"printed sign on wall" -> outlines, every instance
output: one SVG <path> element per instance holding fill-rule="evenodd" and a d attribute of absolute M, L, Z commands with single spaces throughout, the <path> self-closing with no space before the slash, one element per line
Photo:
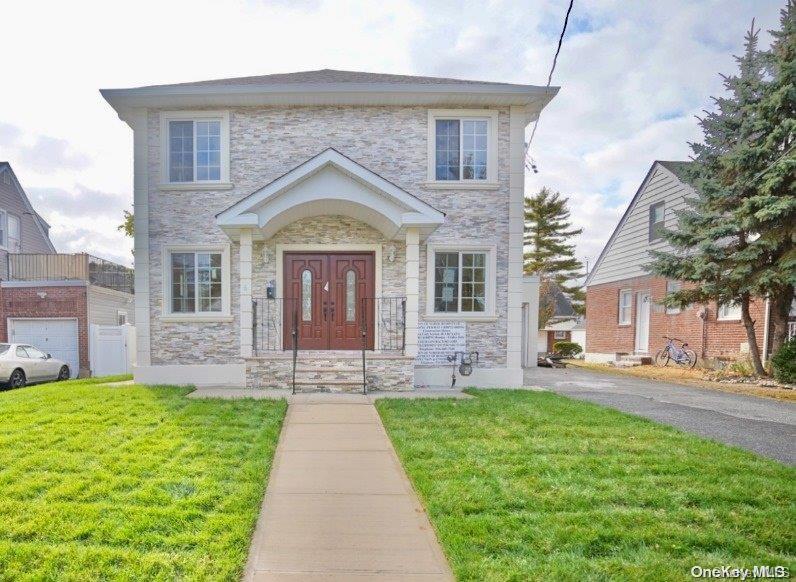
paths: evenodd
<path fill-rule="evenodd" d="M 420 320 L 418 330 L 418 355 L 415 364 L 422 365 L 448 365 L 447 357 L 457 351 L 466 351 L 466 322 L 438 321 L 426 321 Z"/>

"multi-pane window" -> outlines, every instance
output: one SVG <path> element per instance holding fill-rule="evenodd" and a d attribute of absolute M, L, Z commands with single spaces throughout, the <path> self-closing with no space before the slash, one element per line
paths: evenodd
<path fill-rule="evenodd" d="M 487 162 L 489 121 L 481 119 L 437 119 L 435 123 L 435 176 L 437 180 L 487 180 Z"/>
<path fill-rule="evenodd" d="M 677 292 L 681 289 L 681 285 L 679 281 L 667 281 L 666 291 L 667 295 Z M 666 313 L 671 315 L 680 313 L 681 309 L 677 306 L 672 307 L 666 307 Z"/>
<path fill-rule="evenodd" d="M 724 303 L 719 305 L 718 310 L 718 320 L 741 320 L 741 305 L 738 303 L 732 302 L 730 303 Z"/>
<path fill-rule="evenodd" d="M 486 252 L 445 252 L 437 251 L 434 257 L 434 311 L 440 313 L 484 313 L 486 309 Z"/>
<path fill-rule="evenodd" d="M 21 252 L 21 226 L 19 217 L 9 214 L 8 217 L 8 246 L 9 252 L 16 253 Z"/>
<path fill-rule="evenodd" d="M 219 181 L 221 177 L 221 120 L 174 120 L 169 122 L 169 182 Z"/>
<path fill-rule="evenodd" d="M 222 265 L 221 254 L 216 252 L 173 252 L 171 256 L 171 307 L 173 313 L 209 313 L 222 311 Z"/>
<path fill-rule="evenodd" d="M 618 323 L 624 325 L 631 323 L 632 303 L 632 290 L 621 290 L 619 296 Z"/>
<path fill-rule="evenodd" d="M 665 205 L 663 201 L 650 206 L 649 213 L 649 240 L 652 241 L 663 238 L 665 211 Z"/>

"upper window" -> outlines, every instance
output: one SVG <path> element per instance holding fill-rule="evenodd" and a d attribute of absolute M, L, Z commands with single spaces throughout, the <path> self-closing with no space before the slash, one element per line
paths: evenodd
<path fill-rule="evenodd" d="M 631 323 L 632 311 L 632 290 L 621 290 L 619 296 L 618 323 L 622 325 L 626 325 Z"/>
<path fill-rule="evenodd" d="M 667 295 L 677 292 L 681 289 L 681 283 L 678 281 L 667 281 L 666 291 Z M 666 307 L 666 313 L 671 315 L 680 313 L 681 310 L 680 307 L 674 306 L 676 307 Z"/>
<path fill-rule="evenodd" d="M 497 159 L 496 151 L 497 113 L 493 111 L 448 110 L 448 111 L 429 111 L 429 180 L 433 182 L 453 182 L 482 183 L 495 182 Z"/>
<path fill-rule="evenodd" d="M 720 320 L 741 320 L 741 308 L 740 304 L 732 302 L 734 303 L 728 303 L 722 304 L 718 306 L 718 313 L 717 318 Z"/>
<path fill-rule="evenodd" d="M 172 252 L 171 257 L 171 313 L 220 313 L 222 309 L 222 258 L 220 252 Z"/>
<path fill-rule="evenodd" d="M 117 325 L 122 326 L 120 325 L 124 325 L 128 323 L 128 315 L 127 311 L 121 310 L 117 310 Z"/>
<path fill-rule="evenodd" d="M 0 246 L 13 253 L 17 253 L 21 252 L 21 226 L 20 219 L 17 215 L 10 214 L 3 210 L 0 210 Z"/>
<path fill-rule="evenodd" d="M 559 330 L 555 330 L 557 331 L 554 331 L 554 339 L 566 339 L 566 331 Z"/>
<path fill-rule="evenodd" d="M 649 240 L 652 241 L 664 238 L 663 237 L 665 208 L 665 202 L 660 202 L 650 206 L 649 213 Z"/>
<path fill-rule="evenodd" d="M 228 116 L 226 112 L 168 112 L 162 114 L 161 130 L 163 134 L 163 170 L 166 183 L 174 185 L 187 184 L 217 184 L 229 181 L 228 161 L 229 159 Z"/>
<path fill-rule="evenodd" d="M 438 313 L 484 313 L 486 309 L 486 252 L 437 252 L 435 256 L 434 271 L 434 311 Z"/>

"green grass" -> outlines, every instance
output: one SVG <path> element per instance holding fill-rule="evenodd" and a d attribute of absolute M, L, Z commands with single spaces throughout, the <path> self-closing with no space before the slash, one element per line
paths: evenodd
<path fill-rule="evenodd" d="M 0 580 L 83 580 L 108 579 L 139 580 L 233 580 L 241 575 L 286 406 L 284 402 L 254 401 L 189 400 L 185 396 L 191 388 L 126 386 L 106 388 L 95 379 L 42 385 L 0 392 Z"/>
<path fill-rule="evenodd" d="M 513 391 L 473 391 L 475 400 L 380 400 L 376 405 L 404 466 L 423 501 L 457 578 L 471 580 L 585 580 L 624 579 L 669 580 L 688 579 L 691 566 L 723 566 L 784 565 L 796 572 L 796 470 L 746 452 L 701 439 L 643 419 L 548 393 Z"/>

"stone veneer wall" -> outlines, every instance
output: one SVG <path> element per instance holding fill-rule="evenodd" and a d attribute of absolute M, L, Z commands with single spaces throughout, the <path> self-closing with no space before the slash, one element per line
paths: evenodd
<path fill-rule="evenodd" d="M 505 367 L 506 360 L 508 239 L 509 201 L 509 109 L 498 108 L 498 190 L 431 189 L 426 186 L 428 107 L 377 107 L 231 107 L 230 112 L 230 178 L 234 188 L 227 190 L 160 190 L 160 110 L 148 111 L 148 170 L 151 354 L 152 364 L 239 363 L 240 359 L 238 245 L 232 245 L 231 299 L 232 321 L 212 323 L 168 323 L 160 320 L 163 299 L 161 253 L 164 244 L 222 244 L 230 241 L 216 225 L 214 215 L 330 146 L 447 214 L 446 223 L 430 236 L 428 243 L 475 242 L 497 246 L 496 321 L 467 323 L 468 349 L 481 352 L 481 367 Z M 384 266 L 384 294 L 405 294 L 398 270 L 403 261 L 404 245 L 396 242 L 395 272 Z M 254 295 L 264 295 L 268 269 L 262 260 L 262 244 L 255 246 Z M 311 235 L 311 220 L 285 227 L 275 238 L 294 239 Z M 420 249 L 420 318 L 425 312 L 426 256 L 424 244 Z M 330 220 L 315 219 L 316 236 L 320 239 L 329 238 Z M 374 237 L 364 229 L 357 231 L 364 236 Z"/>

